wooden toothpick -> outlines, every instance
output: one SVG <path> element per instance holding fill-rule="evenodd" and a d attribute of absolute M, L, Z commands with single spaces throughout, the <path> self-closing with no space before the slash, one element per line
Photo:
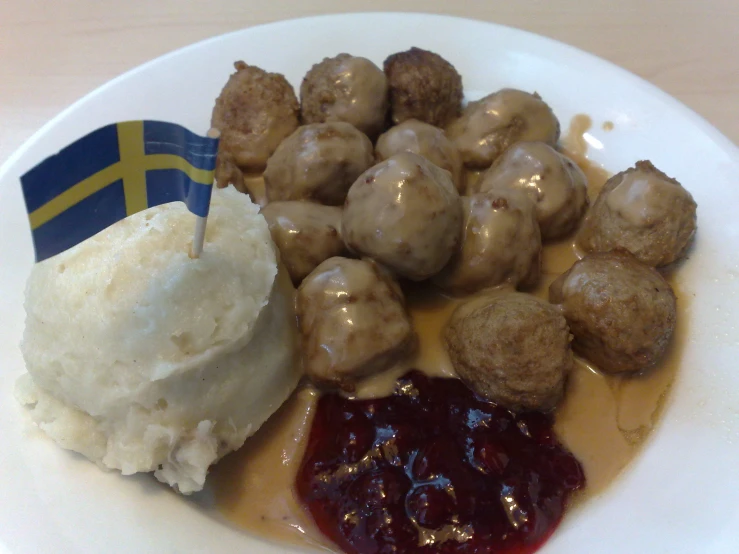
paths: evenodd
<path fill-rule="evenodd" d="M 194 236 L 191 248 L 189 254 L 190 258 L 197 259 L 202 253 L 204 245 L 204 241 L 207 222 L 207 216 L 205 217 L 196 216 L 196 222 L 194 232 Z M 219 139 L 220 137 L 220 131 L 212 127 L 207 133 L 208 138 Z M 214 182 L 211 186 L 215 186 Z"/>

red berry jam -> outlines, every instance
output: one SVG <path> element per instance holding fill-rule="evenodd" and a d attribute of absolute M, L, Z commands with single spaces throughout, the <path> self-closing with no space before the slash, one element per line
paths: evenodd
<path fill-rule="evenodd" d="M 555 439 L 550 416 L 534 412 L 517 415 L 475 395 L 459 379 L 429 378 L 415 370 L 400 378 L 393 396 L 370 400 L 349 400 L 337 394 L 324 394 L 319 400 L 306 451 L 296 481 L 298 497 L 309 510 L 320 530 L 348 554 L 446 554 L 527 553 L 535 551 L 552 533 L 561 519 L 570 494 L 586 484 L 580 463 Z"/>

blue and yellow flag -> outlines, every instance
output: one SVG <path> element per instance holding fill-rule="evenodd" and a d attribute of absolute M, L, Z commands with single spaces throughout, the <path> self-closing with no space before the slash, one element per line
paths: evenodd
<path fill-rule="evenodd" d="M 176 124 L 156 121 L 129 121 L 109 125 L 92 132 L 42 162 L 21 177 L 21 183 L 31 226 L 37 262 L 51 257 L 81 242 L 118 221 L 150 207 L 174 201 L 183 201 L 191 212 L 203 218 L 208 215 L 219 139 L 199 136 Z"/>

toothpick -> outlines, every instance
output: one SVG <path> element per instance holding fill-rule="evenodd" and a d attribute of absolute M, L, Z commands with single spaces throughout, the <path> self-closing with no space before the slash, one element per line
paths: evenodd
<path fill-rule="evenodd" d="M 193 240 L 189 255 L 189 257 L 195 259 L 199 258 L 203 251 L 205 234 L 207 222 L 207 216 L 205 217 L 196 216 L 196 221 Z M 217 139 L 220 137 L 220 130 L 211 127 L 207 134 L 208 138 Z M 215 182 L 211 185 L 215 187 Z"/>
<path fill-rule="evenodd" d="M 199 258 L 202 253 L 204 244 L 205 231 L 207 223 L 207 217 L 196 216 L 196 223 L 194 232 L 194 236 L 189 255 L 189 257 L 195 259 Z"/>

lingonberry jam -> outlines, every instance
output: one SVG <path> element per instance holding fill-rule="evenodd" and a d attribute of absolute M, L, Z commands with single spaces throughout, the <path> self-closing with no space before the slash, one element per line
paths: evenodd
<path fill-rule="evenodd" d="M 459 379 L 429 378 L 415 370 L 400 378 L 393 396 L 370 400 L 351 400 L 334 393 L 320 397 L 296 484 L 299 498 L 308 509 L 321 531 L 349 554 L 444 554 L 527 553 L 535 551 L 552 533 L 561 519 L 570 494 L 586 484 L 580 464 L 555 438 L 550 417 L 536 412 L 516 415 L 475 395 Z"/>

